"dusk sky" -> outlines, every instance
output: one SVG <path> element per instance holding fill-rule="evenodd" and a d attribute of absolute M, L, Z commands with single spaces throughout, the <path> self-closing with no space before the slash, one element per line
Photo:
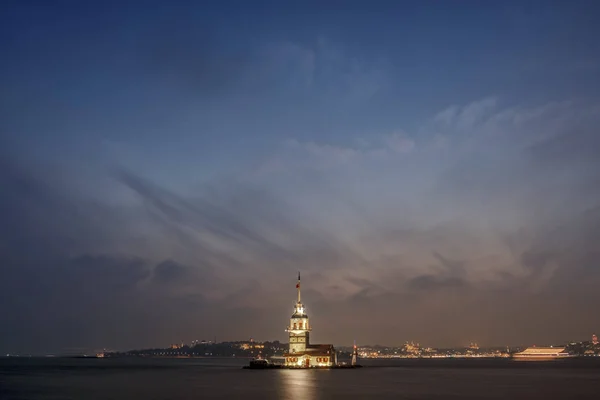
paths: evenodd
<path fill-rule="evenodd" d="M 559 344 L 600 334 L 600 1 L 219 1 L 139 1 L 2 1 L 0 11 L 0 353 L 46 353 L 78 348 L 124 350 L 200 340 L 287 340 L 284 329 L 293 310 L 297 271 L 302 271 L 303 298 L 313 325 L 312 340 L 323 343 L 400 345 L 408 340 L 431 346 Z"/>

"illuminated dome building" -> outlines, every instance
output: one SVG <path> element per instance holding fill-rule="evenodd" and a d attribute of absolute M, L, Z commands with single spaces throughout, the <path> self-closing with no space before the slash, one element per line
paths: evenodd
<path fill-rule="evenodd" d="M 298 281 L 296 286 L 297 292 L 297 302 L 290 320 L 290 323 L 286 330 L 289 334 L 289 352 L 284 354 L 285 360 L 285 365 L 289 367 L 330 367 L 337 364 L 335 348 L 330 344 L 310 344 L 310 335 L 311 327 L 309 323 L 309 319 L 305 309 L 301 301 L 300 274 L 298 274 Z"/>

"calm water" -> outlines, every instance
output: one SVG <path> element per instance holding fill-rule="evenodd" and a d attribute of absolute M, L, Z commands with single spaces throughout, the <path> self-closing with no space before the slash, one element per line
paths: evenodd
<path fill-rule="evenodd" d="M 362 363 L 370 367 L 356 370 L 242 370 L 245 360 L 165 359 L 23 359 L 0 359 L 0 399 L 25 399 L 29 400 L 48 399 L 122 400 L 185 399 L 331 399 L 535 399 L 600 399 L 600 359 L 567 360 L 548 362 L 517 362 L 505 360 L 366 360 Z"/>

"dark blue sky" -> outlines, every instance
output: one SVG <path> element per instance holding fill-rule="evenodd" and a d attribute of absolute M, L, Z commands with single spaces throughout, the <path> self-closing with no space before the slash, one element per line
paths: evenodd
<path fill-rule="evenodd" d="M 394 344 L 413 339 L 431 345 L 549 342 L 584 338 L 600 327 L 593 317 L 600 257 L 594 241 L 600 231 L 600 179 L 598 123 L 600 119 L 600 7 L 594 1 L 379 1 L 275 2 L 57 1 L 5 1 L 0 11 L 0 183 L 4 189 L 0 205 L 0 309 L 7 322 L 0 332 L 0 351 L 60 351 L 65 348 L 138 347 L 206 337 L 284 339 L 280 329 L 291 310 L 294 271 L 304 271 L 307 304 L 314 318 L 315 337 L 345 345 L 353 340 Z M 553 318 L 559 309 L 569 322 L 557 327 Z"/>

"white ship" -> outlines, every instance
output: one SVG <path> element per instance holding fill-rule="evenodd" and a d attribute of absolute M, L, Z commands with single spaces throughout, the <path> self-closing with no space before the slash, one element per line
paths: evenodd
<path fill-rule="evenodd" d="M 513 359 L 518 360 L 551 360 L 569 358 L 575 356 L 568 353 L 565 347 L 529 347 L 523 351 L 518 353 L 513 354 Z"/>

